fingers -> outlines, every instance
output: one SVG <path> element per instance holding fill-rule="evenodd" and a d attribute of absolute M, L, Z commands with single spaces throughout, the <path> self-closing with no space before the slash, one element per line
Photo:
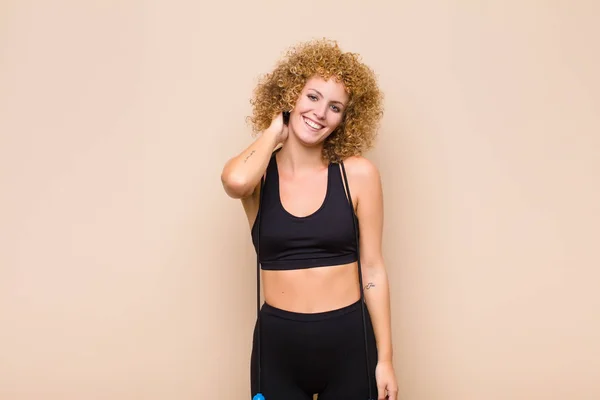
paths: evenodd
<path fill-rule="evenodd" d="M 386 385 L 379 386 L 378 384 L 378 400 L 397 400 L 398 398 L 398 389 L 396 388 L 390 389 L 386 389 Z"/>
<path fill-rule="evenodd" d="M 387 396 L 386 395 L 386 386 L 384 385 L 379 385 L 378 383 L 377 387 L 378 395 L 378 400 L 386 400 Z"/>

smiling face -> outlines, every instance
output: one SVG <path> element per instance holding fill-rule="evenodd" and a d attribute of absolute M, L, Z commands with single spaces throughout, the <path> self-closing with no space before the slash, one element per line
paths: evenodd
<path fill-rule="evenodd" d="M 308 80 L 302 91 L 290 116 L 290 123 L 291 131 L 299 141 L 306 145 L 315 145 L 323 142 L 339 125 L 342 121 L 349 97 L 343 84 L 338 82 L 332 78 L 328 80 L 318 77 L 314 77 Z"/>

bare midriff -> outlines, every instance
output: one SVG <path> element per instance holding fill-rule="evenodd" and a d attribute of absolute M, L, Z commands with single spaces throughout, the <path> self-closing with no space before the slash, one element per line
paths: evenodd
<path fill-rule="evenodd" d="M 350 264 L 283 271 L 263 270 L 262 276 L 265 303 L 277 308 L 298 313 L 315 313 L 329 311 L 341 308 L 360 300 L 360 292 L 357 267 L 356 262 Z"/>

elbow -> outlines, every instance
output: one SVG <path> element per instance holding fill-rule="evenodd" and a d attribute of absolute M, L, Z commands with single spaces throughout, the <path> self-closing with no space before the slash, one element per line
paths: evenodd
<path fill-rule="evenodd" d="M 374 275 L 386 274 L 386 269 L 384 261 L 381 256 L 376 258 L 361 259 L 363 270 L 367 273 Z"/>
<path fill-rule="evenodd" d="M 253 192 L 254 188 L 251 187 L 247 181 L 243 178 L 230 173 L 224 170 L 221 176 L 221 181 L 224 189 L 228 196 L 235 199 L 241 199 L 250 196 Z"/>

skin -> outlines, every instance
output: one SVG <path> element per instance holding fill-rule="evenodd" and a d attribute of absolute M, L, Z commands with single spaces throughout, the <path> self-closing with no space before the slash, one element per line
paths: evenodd
<path fill-rule="evenodd" d="M 308 80 L 291 113 L 289 127 L 284 126 L 281 115 L 274 117 L 271 126 L 261 134 L 255 142 L 225 164 L 221 177 L 224 189 L 230 197 L 241 200 L 251 228 L 258 212 L 260 179 L 264 174 L 272 153 L 277 146 L 283 146 L 276 156 L 280 178 L 280 197 L 283 207 L 291 214 L 301 217 L 309 215 L 316 211 L 323 202 L 326 190 L 328 167 L 321 154 L 323 142 L 343 120 L 345 107 L 349 98 L 343 85 L 332 79 L 326 81 L 318 76 Z M 398 389 L 392 359 L 389 284 L 382 252 L 383 208 L 383 196 L 379 171 L 373 163 L 363 157 L 355 156 L 344 160 L 354 207 L 360 222 L 361 236 L 360 247 L 365 299 L 372 319 L 378 350 L 378 360 L 376 371 L 379 399 L 397 399 Z M 263 287 L 266 302 L 278 308 L 306 313 L 320 312 L 341 308 L 360 299 L 359 282 L 356 273 L 356 263 L 337 266 L 286 271 L 262 271 Z M 312 128 L 308 124 L 319 124 Z"/>

